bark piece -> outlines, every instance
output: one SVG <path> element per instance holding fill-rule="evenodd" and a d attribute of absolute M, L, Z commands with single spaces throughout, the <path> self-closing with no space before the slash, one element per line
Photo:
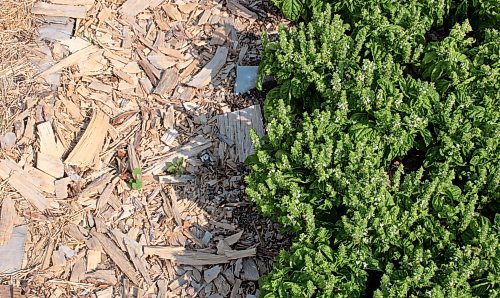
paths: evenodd
<path fill-rule="evenodd" d="M 94 114 L 87 128 L 75 147 L 67 157 L 64 163 L 69 165 L 73 165 L 81 167 L 95 167 L 99 160 L 99 155 L 102 149 L 109 126 L 109 118 L 106 114 L 99 110 L 97 110 Z"/>
<path fill-rule="evenodd" d="M 186 85 L 197 88 L 201 88 L 207 86 L 213 79 L 224 65 L 226 61 L 228 54 L 228 47 L 218 47 L 215 54 L 211 60 L 202 68 L 200 72 L 193 77 Z"/>
<path fill-rule="evenodd" d="M 205 268 L 204 273 L 204 279 L 207 284 L 211 283 L 220 273 L 222 268 L 222 267 L 218 265 L 206 270 Z"/>
<path fill-rule="evenodd" d="M 48 16 L 57 16 L 75 18 L 85 18 L 87 11 L 86 7 L 82 6 L 67 5 L 51 4 L 43 2 L 36 2 L 32 9 L 32 14 L 38 14 Z"/>

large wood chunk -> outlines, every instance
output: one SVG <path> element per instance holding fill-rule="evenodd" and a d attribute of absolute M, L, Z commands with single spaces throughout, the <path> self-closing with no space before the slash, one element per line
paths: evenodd
<path fill-rule="evenodd" d="M 106 253 L 120 269 L 134 284 L 139 285 L 139 280 L 136 272 L 133 267 L 128 260 L 126 256 L 114 242 L 105 235 L 94 230 L 92 230 L 91 235 L 97 238 Z"/>
<path fill-rule="evenodd" d="M 132 17 L 135 16 L 141 12 L 146 9 L 152 4 L 152 0 L 126 0 L 119 9 L 119 12 L 124 15 Z"/>
<path fill-rule="evenodd" d="M 167 169 L 167 163 L 171 162 L 177 158 L 183 157 L 181 158 L 187 159 L 200 153 L 207 148 L 211 147 L 212 142 L 202 136 L 198 136 L 193 139 L 187 144 L 169 153 L 160 159 L 153 165 L 147 168 L 142 172 L 145 174 L 157 174 Z"/>
<path fill-rule="evenodd" d="M 50 16 L 58 16 L 76 18 L 86 18 L 87 8 L 83 6 L 51 4 L 43 2 L 36 2 L 32 9 L 32 13 L 41 15 Z"/>
<path fill-rule="evenodd" d="M 217 74 L 224 65 L 226 61 L 228 54 L 228 47 L 219 47 L 216 52 L 212 59 L 202 68 L 200 72 L 193 77 L 186 85 L 193 87 L 200 88 L 207 86 Z"/>
<path fill-rule="evenodd" d="M 21 169 L 18 165 L 11 161 L 7 160 L 0 160 L 0 178 L 8 181 L 9 185 L 17 191 L 27 200 L 35 207 L 42 212 L 46 210 L 49 206 L 51 202 L 46 198 L 42 194 L 38 189 L 33 183 L 34 179 L 28 172 Z"/>
<path fill-rule="evenodd" d="M 244 109 L 232 112 L 226 113 L 217 117 L 217 124 L 220 133 L 219 137 L 224 140 L 223 149 L 226 150 L 234 150 L 239 162 L 244 162 L 247 157 L 253 153 L 253 145 L 250 136 L 251 128 L 260 136 L 264 135 L 264 130 L 263 126 L 261 110 L 259 105 L 255 105 Z M 236 144 L 233 149 L 232 144 Z"/>
<path fill-rule="evenodd" d="M 87 47 L 68 56 L 41 73 L 36 76 L 39 77 L 45 78 L 49 76 L 51 74 L 59 71 L 65 68 L 66 67 L 73 65 L 93 53 L 99 50 L 100 49 L 96 46 L 92 45 Z"/>
<path fill-rule="evenodd" d="M 0 207 L 1 208 L 0 217 L 0 246 L 5 244 L 11 239 L 12 231 L 14 225 L 14 221 L 16 216 L 16 212 L 13 200 L 8 197 L 4 197 L 4 198 Z"/>
<path fill-rule="evenodd" d="M 62 178 L 64 175 L 64 165 L 60 159 L 51 155 L 40 152 L 37 155 L 37 168 L 45 173 L 50 175 L 55 178 Z"/>
<path fill-rule="evenodd" d="M 87 128 L 75 147 L 68 156 L 64 162 L 69 165 L 75 165 L 81 167 L 94 167 L 98 164 L 99 158 L 109 127 L 109 117 L 103 112 L 99 110 L 96 110 L 93 115 L 91 120 Z"/>
<path fill-rule="evenodd" d="M 162 246 L 144 246 L 144 255 L 155 255 L 161 258 L 170 260 L 179 265 L 181 264 L 194 266 L 209 265 L 228 263 L 232 260 L 255 256 L 256 252 L 256 248 L 241 250 L 231 250 L 225 251 L 223 255 L 214 254 L 196 251 L 192 250 L 188 250 L 182 247 Z"/>

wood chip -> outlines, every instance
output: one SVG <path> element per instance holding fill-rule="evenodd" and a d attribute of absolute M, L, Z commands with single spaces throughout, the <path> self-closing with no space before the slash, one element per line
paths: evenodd
<path fill-rule="evenodd" d="M 14 163 L 8 160 L 0 160 L 0 179 L 7 180 L 10 185 L 15 189 L 27 200 L 35 207 L 40 211 L 45 211 L 49 207 L 50 203 L 48 199 L 44 197 L 38 189 L 32 182 L 34 180 L 29 173 L 23 170 L 18 166 Z"/>
<path fill-rule="evenodd" d="M 38 2 L 34 4 L 32 9 L 32 13 L 41 15 L 50 16 L 58 16 L 76 18 L 85 18 L 87 11 L 86 7 L 82 6 L 67 5 L 51 4 L 43 2 Z"/>
<path fill-rule="evenodd" d="M 51 122 L 47 121 L 37 125 L 37 130 L 39 138 L 40 144 L 40 152 L 44 154 L 50 155 L 56 158 L 60 158 L 61 154 L 58 144 L 56 142 L 56 138 L 52 128 Z"/>
<path fill-rule="evenodd" d="M 154 90 L 153 93 L 158 94 L 158 95 L 168 97 L 176 85 L 179 78 L 178 72 L 174 69 L 168 69 L 164 71 L 158 84 Z"/>
<path fill-rule="evenodd" d="M 112 86 L 105 84 L 102 83 L 97 81 L 93 81 L 88 87 L 90 89 L 103 92 L 108 94 L 112 92 L 113 88 Z"/>
<path fill-rule="evenodd" d="M 244 162 L 249 155 L 253 153 L 253 144 L 250 136 L 250 132 L 252 129 L 260 136 L 264 136 L 264 132 L 261 109 L 259 105 L 255 105 L 244 109 L 224 114 L 217 117 L 217 124 L 220 134 L 236 145 L 235 149 L 239 162 Z M 224 143 L 223 148 L 227 147 Z"/>
<path fill-rule="evenodd" d="M 81 167 L 95 167 L 99 161 L 99 155 L 102 149 L 109 126 L 109 118 L 106 114 L 99 110 L 96 110 L 87 128 L 75 147 L 68 156 L 64 162 L 65 164 L 74 165 Z"/>
<path fill-rule="evenodd" d="M 162 9 L 164 10 L 168 17 L 169 17 L 176 21 L 180 21 L 182 20 L 182 16 L 175 5 L 170 3 L 169 3 L 162 5 Z"/>
<path fill-rule="evenodd" d="M 225 63 L 228 55 L 228 48 L 224 47 L 219 47 L 216 52 L 214 56 L 207 65 L 204 66 L 200 72 L 191 79 L 186 85 L 193 87 L 200 88 L 207 86 L 215 77 Z"/>
<path fill-rule="evenodd" d="M 55 178 L 62 178 L 64 175 L 64 165 L 60 159 L 51 155 L 40 152 L 37 155 L 37 164 L 36 164 L 38 169 L 50 175 Z"/>
<path fill-rule="evenodd" d="M 6 244 L 11 239 L 16 213 L 14 201 L 8 197 L 4 197 L 4 199 L 2 200 L 0 216 L 0 246 Z"/>
<path fill-rule="evenodd" d="M 50 0 L 48 1 L 55 4 L 72 5 L 79 5 L 88 6 L 93 5 L 95 4 L 95 0 Z"/>
<path fill-rule="evenodd" d="M 159 183 L 168 184 L 185 184 L 196 179 L 197 178 L 193 175 L 182 175 L 178 176 L 172 175 L 161 175 L 163 176 L 158 176 L 158 179 Z"/>
<path fill-rule="evenodd" d="M 144 253 L 147 255 L 155 255 L 161 258 L 170 260 L 179 265 L 181 264 L 194 266 L 209 265 L 228 263 L 232 260 L 255 256 L 256 252 L 256 248 L 238 251 L 234 251 L 226 252 L 225 255 L 220 255 L 188 250 L 182 247 L 172 247 L 150 246 L 144 246 Z"/>
<path fill-rule="evenodd" d="M 45 78 L 49 76 L 51 74 L 59 71 L 65 68 L 66 67 L 73 65 L 81 60 L 87 58 L 90 54 L 94 53 L 100 49 L 96 46 L 92 45 L 74 53 L 63 59 L 46 70 L 38 74 L 36 77 L 40 77 Z M 42 2 L 37 2 L 40 3 Z"/>
<path fill-rule="evenodd" d="M 92 230 L 90 234 L 98 239 L 103 248 L 106 253 L 120 269 L 134 284 L 139 285 L 139 280 L 136 272 L 132 266 L 129 262 L 126 256 L 118 247 L 114 242 L 105 235 L 94 230 Z"/>
<path fill-rule="evenodd" d="M 144 174 L 156 174 L 167 169 L 167 163 L 181 157 L 187 159 L 198 154 L 212 145 L 211 141 L 201 136 L 197 136 L 187 144 L 181 147 L 174 151 L 169 153 L 158 161 L 153 165 L 145 169 Z"/>
<path fill-rule="evenodd" d="M 152 0 L 126 0 L 119 9 L 118 11 L 122 14 L 127 16 L 132 17 L 138 14 L 150 6 Z"/>

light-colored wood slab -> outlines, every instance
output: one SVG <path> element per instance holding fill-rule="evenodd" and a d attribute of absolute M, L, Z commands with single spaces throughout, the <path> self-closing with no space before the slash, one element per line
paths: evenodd
<path fill-rule="evenodd" d="M 119 12 L 124 15 L 131 17 L 135 16 L 147 8 L 151 5 L 152 0 L 126 0 L 119 9 Z"/>
<path fill-rule="evenodd" d="M 228 47 L 219 47 L 216 52 L 212 59 L 201 69 L 199 73 L 194 76 L 190 81 L 186 83 L 189 86 L 197 88 L 201 88 L 207 86 L 213 79 L 224 65 L 226 61 L 228 54 Z"/>
<path fill-rule="evenodd" d="M 81 167 L 94 167 L 98 164 L 99 158 L 109 127 L 109 118 L 105 113 L 100 110 L 95 110 L 91 120 L 87 128 L 75 147 L 68 156 L 64 162 L 65 164 L 74 165 Z"/>
<path fill-rule="evenodd" d="M 0 206 L 1 209 L 0 214 L 0 246 L 6 244 L 11 238 L 15 220 L 16 216 L 17 216 L 15 208 L 14 201 L 8 197 L 4 197 Z"/>
<path fill-rule="evenodd" d="M 161 175 L 163 176 L 158 176 L 158 179 L 159 183 L 166 184 L 185 184 L 195 180 L 197 178 L 193 175 L 182 175 L 178 176 L 174 175 Z"/>
<path fill-rule="evenodd" d="M 56 158 L 61 157 L 60 153 L 58 149 L 59 146 L 56 142 L 56 137 L 53 130 L 50 122 L 46 121 L 37 125 L 37 133 L 39 138 L 40 146 L 40 152 L 44 154 L 50 155 Z"/>
<path fill-rule="evenodd" d="M 55 178 L 62 178 L 64 175 L 64 165 L 60 159 L 51 155 L 45 153 L 39 152 L 37 155 L 37 168 L 42 171 L 50 175 Z"/>
<path fill-rule="evenodd" d="M 36 77 L 40 77 L 44 78 L 49 76 L 51 74 L 59 71 L 69 66 L 71 66 L 75 64 L 81 60 L 87 57 L 91 54 L 99 50 L 100 49 L 96 46 L 92 45 L 87 47 L 68 56 L 52 66 L 46 70 L 37 75 Z"/>
<path fill-rule="evenodd" d="M 21 225 L 13 228 L 12 236 L 8 242 L 0 247 L 0 273 L 8 274 L 20 270 L 22 266 L 22 261 L 24 253 L 26 238 L 28 231 L 28 225 Z"/>
<path fill-rule="evenodd" d="M 234 143 L 235 145 L 234 149 L 239 162 L 244 162 L 247 157 L 253 153 L 253 145 L 250 136 L 250 131 L 253 129 L 259 136 L 263 136 L 264 132 L 261 109 L 259 105 L 255 105 L 241 110 L 226 113 L 217 117 L 217 127 L 218 125 L 220 135 L 227 141 Z M 222 143 L 224 149 L 229 149 L 229 147 L 226 143 Z"/>
<path fill-rule="evenodd" d="M 85 18 L 87 11 L 86 7 L 82 6 L 66 5 L 53 4 L 42 2 L 36 2 L 32 9 L 32 13 L 41 15 L 50 16 L 56 16 L 76 18 Z"/>
<path fill-rule="evenodd" d="M 42 195 L 42 194 L 38 189 L 32 182 L 34 180 L 29 173 L 23 170 L 16 164 L 11 161 L 7 160 L 0 160 L 0 179 L 7 180 L 10 185 L 35 207 L 42 212 L 46 210 L 50 206 L 50 201 Z"/>

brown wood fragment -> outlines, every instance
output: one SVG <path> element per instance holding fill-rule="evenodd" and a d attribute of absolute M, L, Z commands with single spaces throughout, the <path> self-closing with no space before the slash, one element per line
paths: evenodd
<path fill-rule="evenodd" d="M 32 9 L 32 13 L 41 15 L 50 16 L 66 17 L 77 18 L 85 18 L 87 11 L 86 7 L 82 6 L 67 5 L 51 4 L 43 2 L 36 2 Z"/>
<path fill-rule="evenodd" d="M 175 87 L 179 78 L 178 72 L 174 69 L 168 69 L 164 71 L 158 84 L 154 90 L 153 93 L 166 97 L 170 95 L 172 91 Z"/>
<path fill-rule="evenodd" d="M 78 142 L 66 159 L 63 163 L 70 165 L 75 165 L 81 167 L 95 167 L 99 161 L 99 155 L 101 152 L 109 126 L 109 117 L 100 110 L 96 110 L 94 113 L 90 122 L 84 133 Z"/>
<path fill-rule="evenodd" d="M 91 54 L 94 53 L 100 49 L 96 46 L 92 45 L 74 53 L 63 59 L 46 70 L 38 74 L 36 77 L 40 77 L 44 78 L 47 77 L 51 74 L 59 71 L 65 68 L 66 67 L 73 65 L 83 59 L 87 57 Z M 40 3 L 42 2 L 37 2 Z"/>
<path fill-rule="evenodd" d="M 0 285 L 0 298 L 23 298 L 26 296 L 22 295 L 21 294 L 21 290 L 20 288 L 9 285 Z"/>
<path fill-rule="evenodd" d="M 85 259 L 83 258 L 81 258 L 74 264 L 72 269 L 70 278 L 69 280 L 73 282 L 78 282 L 84 277 L 85 273 Z"/>
<path fill-rule="evenodd" d="M 185 84 L 192 87 L 201 88 L 207 86 L 215 77 L 225 63 L 228 55 L 228 47 L 219 47 L 216 52 L 213 58 L 201 69 L 199 73 L 194 76 L 190 81 Z"/>
<path fill-rule="evenodd" d="M 158 83 L 158 79 L 160 76 L 159 74 L 149 62 L 144 59 L 140 60 L 139 59 L 138 63 L 145 73 L 153 85 L 156 86 Z"/>
<path fill-rule="evenodd" d="M 87 87 L 90 89 L 103 92 L 108 94 L 112 92 L 113 88 L 112 86 L 105 84 L 102 83 L 98 81 L 94 81 Z"/>
<path fill-rule="evenodd" d="M 243 231 L 241 231 L 228 237 L 224 238 L 224 242 L 228 245 L 232 245 L 239 241 L 243 233 Z"/>
<path fill-rule="evenodd" d="M 230 294 L 230 298 L 237 298 L 238 296 L 238 292 L 242 283 L 242 280 L 238 279 L 236 279 Z"/>
<path fill-rule="evenodd" d="M 120 269 L 134 284 L 139 285 L 139 280 L 136 272 L 132 266 L 129 262 L 126 256 L 118 247 L 114 242 L 105 235 L 92 229 L 91 234 L 98 239 L 106 253 Z"/>
<path fill-rule="evenodd" d="M 6 244 L 11 238 L 15 220 L 16 214 L 15 206 L 13 200 L 8 197 L 4 197 L 0 206 L 1 210 L 0 215 L 0 246 Z"/>

